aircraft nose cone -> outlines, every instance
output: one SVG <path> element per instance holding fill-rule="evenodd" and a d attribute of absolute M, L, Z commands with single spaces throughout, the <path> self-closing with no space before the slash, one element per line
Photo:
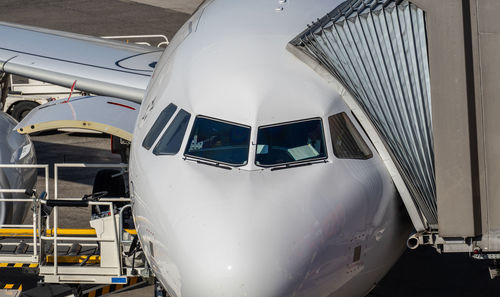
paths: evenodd
<path fill-rule="evenodd" d="M 183 259 L 187 259 L 180 266 L 181 288 L 179 297 L 232 297 L 245 296 L 272 297 L 283 296 L 292 278 L 282 264 L 284 251 L 277 253 L 273 248 L 265 249 L 269 242 L 261 242 L 256 240 L 252 243 L 248 242 L 240 242 L 218 238 L 204 242 L 200 242 L 194 246 L 185 247 Z"/>
<path fill-rule="evenodd" d="M 234 263 L 234 261 L 225 261 L 223 260 L 218 263 L 210 261 L 194 268 L 198 271 L 190 274 L 187 280 L 183 296 L 204 296 L 208 297 L 223 296 L 232 297 L 241 296 L 279 296 L 277 293 L 280 280 L 279 280 L 265 271 L 271 267 L 261 266 L 255 270 L 256 266 L 254 262 L 254 267 L 249 267 L 249 265 L 240 265 L 244 263 Z"/>
<path fill-rule="evenodd" d="M 306 275 L 320 248 L 323 237 L 321 220 L 328 218 L 329 207 L 315 209 L 310 208 L 307 192 L 300 187 L 286 187 L 295 173 L 287 170 L 289 175 L 280 178 L 281 185 L 276 186 L 277 179 L 270 175 L 234 170 L 228 171 L 194 163 L 183 163 L 172 179 L 183 180 L 183 187 L 168 186 L 168 195 L 164 194 L 163 188 L 154 187 L 155 191 L 151 196 L 158 199 L 146 205 L 139 198 L 134 210 L 143 246 L 157 276 L 173 297 L 283 297 L 292 295 Z M 159 176 L 155 183 L 162 186 L 168 178 Z M 302 176 L 301 183 L 307 182 L 309 187 L 313 187 L 317 181 L 304 181 Z M 149 251 L 149 239 L 154 242 L 153 252 Z M 149 223 L 147 218 L 155 219 Z"/>
<path fill-rule="evenodd" d="M 262 217 L 251 219 L 243 215 L 237 216 L 237 212 L 232 213 L 222 212 L 217 217 L 213 216 L 210 220 L 206 217 L 188 218 L 176 225 L 177 230 L 184 230 L 164 242 L 168 254 L 164 263 L 157 263 L 165 282 L 178 297 L 277 297 L 288 296 L 297 282 L 297 278 L 304 275 L 302 268 L 309 261 L 307 256 L 311 253 L 298 253 L 298 248 L 283 234 L 284 226 L 271 224 L 269 218 Z"/>

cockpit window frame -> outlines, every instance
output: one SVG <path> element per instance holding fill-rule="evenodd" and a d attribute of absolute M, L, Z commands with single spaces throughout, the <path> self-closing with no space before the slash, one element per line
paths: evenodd
<path fill-rule="evenodd" d="M 191 130 L 187 139 L 187 143 L 185 147 L 183 156 L 186 158 L 205 161 L 213 163 L 225 165 L 237 168 L 242 167 L 248 165 L 250 156 L 250 151 L 252 135 L 252 126 L 225 120 L 200 114 L 195 117 L 191 126 Z M 189 140 L 192 138 L 196 121 L 198 118 L 202 118 L 210 120 L 228 124 L 237 126 L 249 129 L 249 138 L 248 149 L 246 153 L 247 159 L 244 164 L 233 164 L 229 163 L 201 157 L 188 154 L 189 144 Z"/>
<path fill-rule="evenodd" d="M 184 109 L 180 108 L 173 118 L 157 141 L 153 150 L 153 154 L 157 156 L 170 156 L 177 155 L 181 151 L 184 140 L 191 121 L 192 115 L 191 113 Z M 162 146 L 163 142 L 166 142 L 167 148 L 170 144 L 173 138 L 176 134 L 178 130 L 171 130 L 174 129 L 179 129 L 183 130 L 182 135 L 178 144 L 174 147 L 176 151 L 168 152 L 160 151 Z M 186 118 L 185 126 L 183 126 L 184 120 Z M 183 115 L 184 119 L 179 117 Z"/>
<path fill-rule="evenodd" d="M 329 159 L 328 144 L 327 146 L 326 142 L 325 134 L 326 132 L 322 117 L 314 117 L 305 119 L 290 121 L 278 123 L 266 125 L 261 126 L 257 127 L 255 145 L 253 146 L 257 147 L 258 143 L 259 130 L 261 129 L 273 127 L 298 123 L 310 121 L 315 120 L 319 120 L 321 125 L 321 130 L 322 142 L 324 153 L 324 157 L 318 158 L 313 158 L 288 162 L 272 164 L 273 165 L 263 165 L 257 163 L 257 148 L 255 151 L 254 158 L 254 162 L 255 166 L 263 168 L 272 168 L 284 166 L 288 166 L 292 167 L 299 164 L 315 162 L 323 162 Z"/>
<path fill-rule="evenodd" d="M 373 156 L 373 151 L 372 151 L 360 132 L 356 127 L 346 112 L 339 112 L 328 117 L 328 123 L 330 132 L 330 136 L 332 144 L 332 148 L 334 155 L 337 159 L 360 160 L 370 160 Z M 336 143 L 335 138 L 341 140 L 341 144 Z M 339 134 L 339 130 L 344 132 Z M 340 125 L 344 125 L 341 128 Z M 347 145 L 342 143 L 346 143 L 347 141 Z"/>
<path fill-rule="evenodd" d="M 177 105 L 173 103 L 169 103 L 160 113 L 144 138 L 141 145 L 143 148 L 149 151 L 155 144 L 159 138 L 162 134 L 163 130 L 167 127 L 169 123 L 174 117 L 178 109 Z M 172 110 L 173 107 L 173 112 Z"/>

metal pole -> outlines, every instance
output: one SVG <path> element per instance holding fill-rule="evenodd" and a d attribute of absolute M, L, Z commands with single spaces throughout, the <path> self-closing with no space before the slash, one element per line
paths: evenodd
<path fill-rule="evenodd" d="M 124 241 L 123 240 L 123 213 L 125 209 L 131 208 L 131 204 L 126 204 L 128 205 L 123 206 L 120 211 L 119 214 L 119 241 L 121 245 Z M 128 241 L 126 242 L 130 242 L 132 241 Z"/>
<path fill-rule="evenodd" d="M 44 199 L 50 199 L 49 182 L 49 166 L 47 165 L 45 165 L 45 184 L 46 190 L 45 188 L 46 194 L 46 198 Z M 45 222 L 47 231 L 49 228 L 50 230 L 50 219 L 48 215 Z"/>
<path fill-rule="evenodd" d="M 35 258 L 38 254 L 37 247 L 37 203 L 35 196 L 33 199 L 33 206 L 32 210 L 33 214 L 32 217 L 33 223 L 32 221 L 33 229 L 33 248 L 34 256 Z"/>
<path fill-rule="evenodd" d="M 58 253 L 57 244 L 57 239 L 58 217 L 58 208 L 56 205 L 54 208 L 54 229 L 53 233 L 54 239 L 53 238 L 54 250 L 54 274 L 56 277 L 58 270 L 58 266 L 57 251 Z M 58 200 L 58 164 L 54 164 L 54 199 Z"/>
<path fill-rule="evenodd" d="M 110 210 L 111 216 L 113 223 L 114 232 L 115 236 L 114 235 L 114 240 L 117 250 L 117 257 L 119 268 L 118 266 L 118 271 L 117 275 L 120 276 L 122 271 L 122 264 L 121 260 L 122 260 L 121 256 L 119 243 L 118 240 L 118 233 L 115 215 L 114 211 L 113 204 L 111 201 L 110 203 L 108 203 Z"/>

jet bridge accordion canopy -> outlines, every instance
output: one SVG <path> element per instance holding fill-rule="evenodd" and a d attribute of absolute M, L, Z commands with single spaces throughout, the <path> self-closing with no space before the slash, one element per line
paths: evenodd
<path fill-rule="evenodd" d="M 382 0 L 348 0 L 320 19 L 289 43 L 315 60 L 344 85 L 367 115 L 385 143 L 415 203 L 429 226 L 437 226 L 437 215 L 431 111 L 431 97 L 427 47 L 426 28 L 424 11 L 408 1 Z"/>

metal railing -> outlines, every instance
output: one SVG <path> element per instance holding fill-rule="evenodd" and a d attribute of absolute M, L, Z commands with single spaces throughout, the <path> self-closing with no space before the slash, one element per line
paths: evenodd
<path fill-rule="evenodd" d="M 32 224 L 0 224 L 0 228 L 32 228 L 33 232 L 33 259 L 38 260 L 38 251 L 37 238 L 41 235 L 37 231 L 41 230 L 37 227 L 42 223 L 39 220 L 36 209 L 33 209 L 33 220 Z M 19 164 L 0 164 L 0 169 L 4 168 L 11 169 L 44 169 L 45 190 L 48 194 L 49 182 L 49 165 Z M 1 198 L 0 202 L 21 203 L 31 203 L 35 207 L 35 200 L 32 198 Z M 25 194 L 27 189 L 0 189 L 0 193 L 8 193 Z"/>
<path fill-rule="evenodd" d="M 48 200 L 49 186 L 49 165 L 0 165 L 0 169 L 7 168 L 44 169 L 45 181 L 45 192 L 39 196 L 34 192 L 32 198 L 15 198 L 11 199 L 3 198 L 0 201 L 16 203 L 31 203 L 33 211 L 33 224 L 6 224 L 0 225 L 0 236 L 6 236 L 6 244 L 19 246 L 23 241 L 14 241 L 10 238 L 29 237 L 33 236 L 33 243 L 29 243 L 29 247 L 33 244 L 33 253 L 29 252 L 20 254 L 0 254 L 0 261 L 31 263 L 37 263 L 39 275 L 48 283 L 99 283 L 104 284 L 119 283 L 128 277 L 139 275 L 145 276 L 149 275 L 147 265 L 141 264 L 135 267 L 135 248 L 131 259 L 130 251 L 135 245 L 128 235 L 124 237 L 125 232 L 135 235 L 133 231 L 124 228 L 125 211 L 131 208 L 130 198 L 112 198 L 102 197 L 94 194 L 82 197 L 63 197 L 59 191 L 59 179 L 62 169 L 101 168 L 111 168 L 122 169 L 117 175 L 127 172 L 128 164 L 97 164 L 75 163 L 56 163 L 54 167 L 54 186 L 52 198 Z M 70 229 L 60 228 L 59 207 L 93 207 L 95 206 L 109 207 L 104 213 L 98 213 L 97 218 L 90 219 L 90 224 L 93 229 Z M 26 193 L 26 189 L 0 189 L 0 193 Z M 75 258 L 69 258 L 74 245 L 81 246 L 75 254 Z M 68 256 L 64 256 L 61 251 L 68 248 Z M 78 252 L 82 247 L 86 251 L 82 253 Z M 75 263 L 78 265 L 65 265 L 64 263 Z M 130 247 L 129 253 L 124 252 Z M 120 205 L 113 204 L 118 201 Z"/>
<path fill-rule="evenodd" d="M 123 237 L 124 228 L 123 225 L 123 214 L 126 209 L 131 209 L 131 204 L 127 204 L 120 209 L 119 214 L 119 230 L 118 235 L 119 233 L 119 239 L 120 243 L 130 243 L 133 241 L 129 240 L 124 240 Z"/>
<path fill-rule="evenodd" d="M 165 35 L 157 34 L 154 34 L 150 35 L 133 35 L 111 36 L 102 36 L 100 37 L 104 39 L 123 40 L 127 43 L 131 40 L 141 40 L 143 41 L 137 41 L 133 43 L 137 44 L 151 46 L 152 46 L 151 43 L 144 41 L 144 40 L 151 39 L 158 39 L 163 40 L 155 45 L 157 46 L 155 47 L 161 48 L 159 47 L 166 46 L 170 43 L 168 39 Z"/>
<path fill-rule="evenodd" d="M 61 206 L 54 206 L 53 213 L 53 231 L 52 236 L 40 236 L 40 240 L 49 240 L 53 241 L 54 253 L 54 259 L 53 263 L 54 267 L 54 275 L 58 275 L 58 241 L 70 240 L 73 241 L 113 242 L 117 249 L 117 254 L 119 266 L 116 275 L 121 275 L 122 265 L 120 247 L 119 237 L 118 235 L 119 231 L 117 227 L 116 220 L 112 219 L 114 234 L 113 238 L 83 237 L 78 237 L 68 236 L 64 237 L 58 235 L 59 217 L 58 208 Z M 58 190 L 59 172 L 61 168 L 117 168 L 124 169 L 128 168 L 128 164 L 98 164 L 76 163 L 56 163 L 54 166 L 54 200 L 78 201 L 82 201 L 82 198 L 60 198 Z M 87 206 L 108 206 L 110 211 L 110 216 L 114 218 L 115 215 L 113 206 L 113 202 L 130 202 L 130 198 L 104 198 L 106 197 L 100 199 L 100 201 L 88 201 Z"/>

